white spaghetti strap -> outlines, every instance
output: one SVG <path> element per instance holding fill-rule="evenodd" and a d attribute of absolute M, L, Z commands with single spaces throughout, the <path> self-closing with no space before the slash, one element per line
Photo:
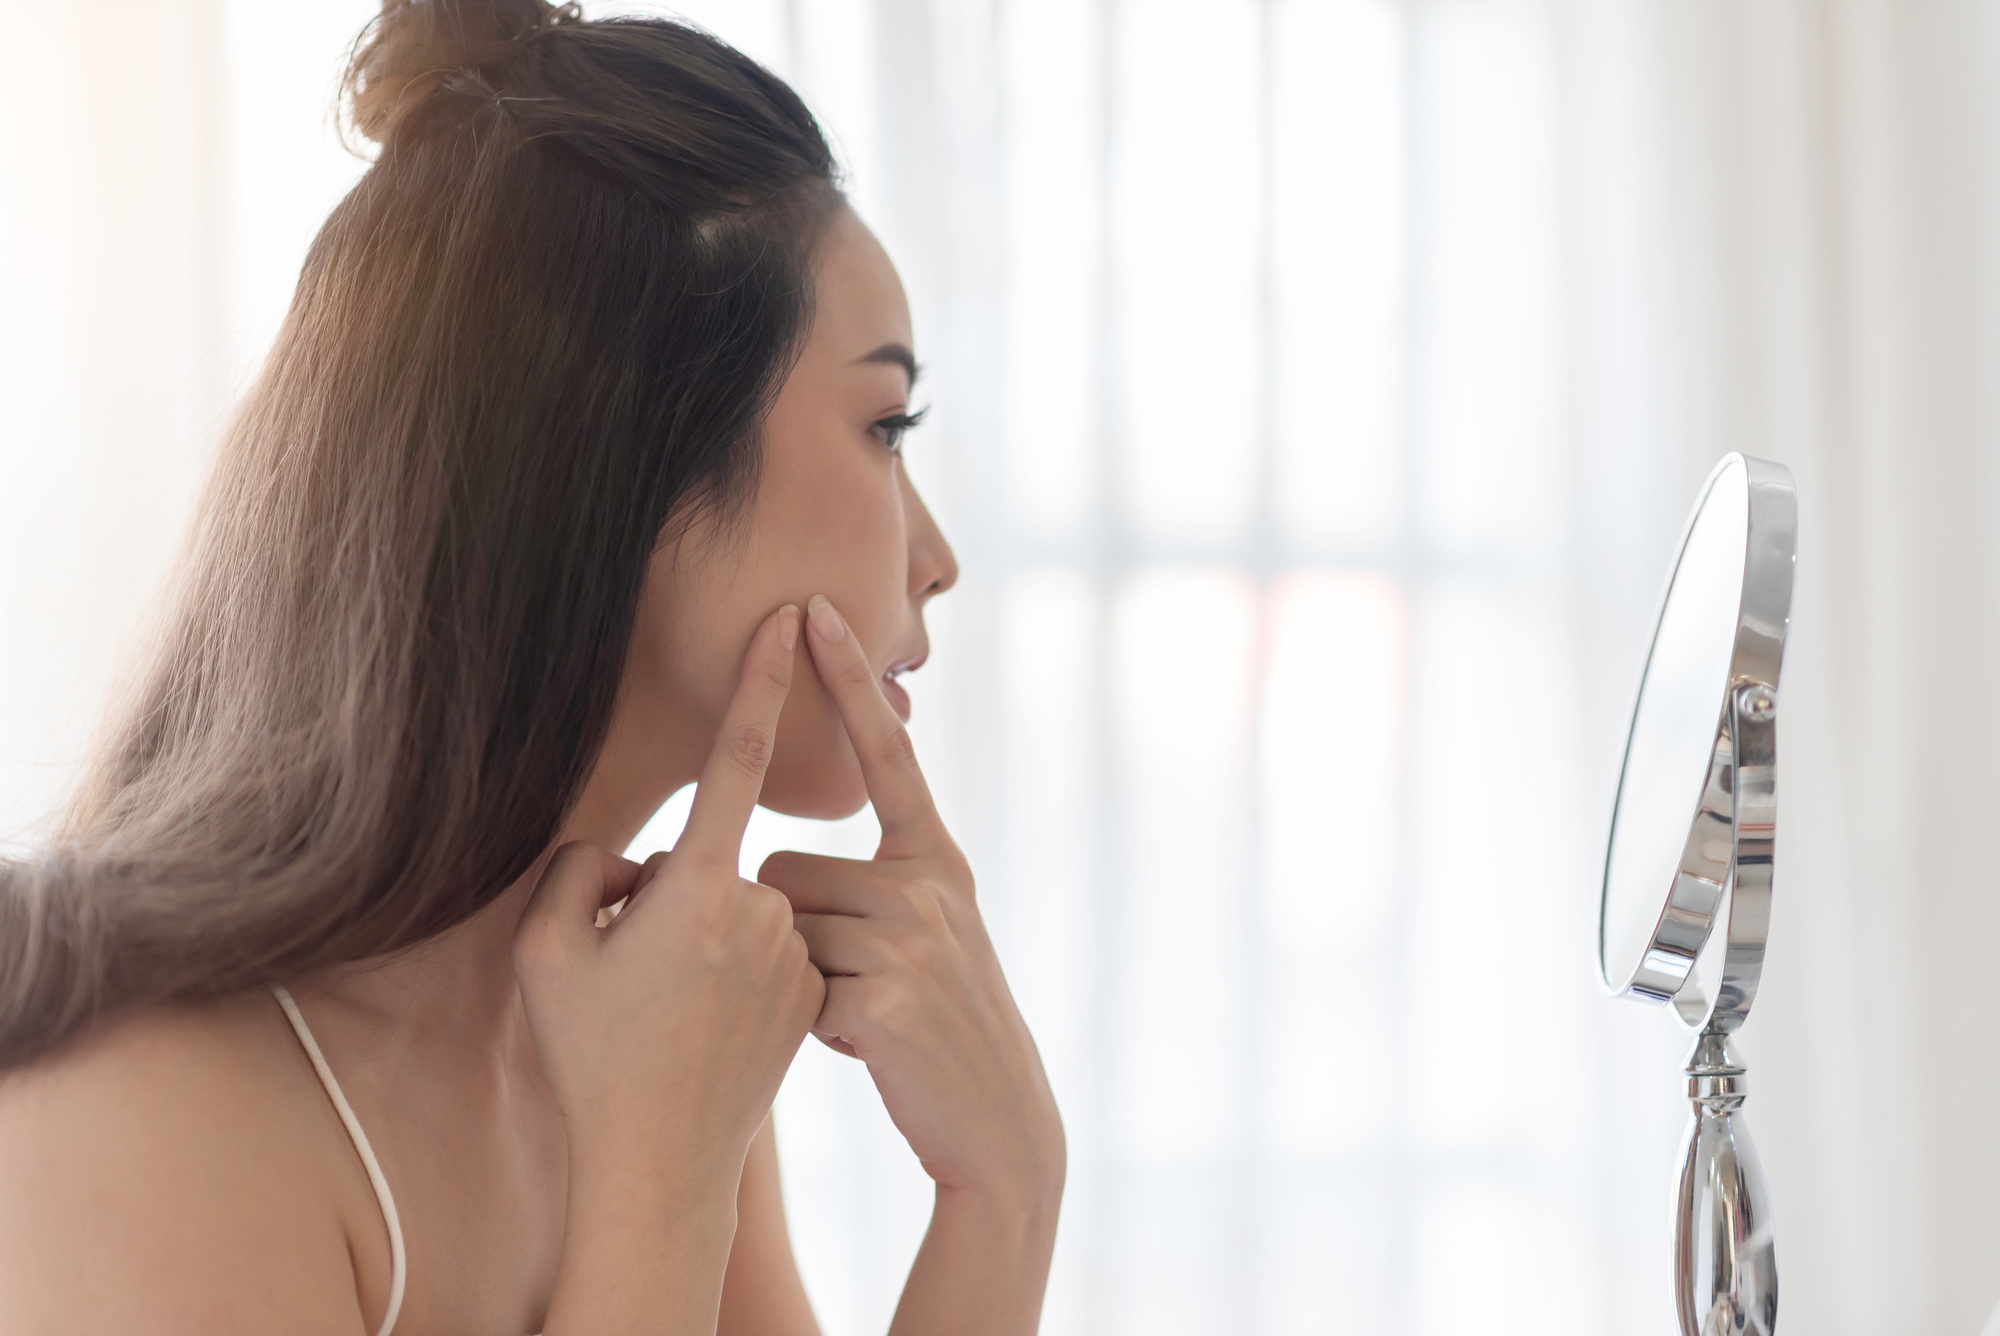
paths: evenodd
<path fill-rule="evenodd" d="M 290 992 L 280 984 L 270 986 L 286 1015 L 361 1158 L 388 1229 L 391 1251 L 391 1286 L 385 1316 L 376 1336 L 390 1336 L 399 1313 L 407 1279 L 404 1241 L 393 1196 L 366 1135 L 326 1061 Z"/>

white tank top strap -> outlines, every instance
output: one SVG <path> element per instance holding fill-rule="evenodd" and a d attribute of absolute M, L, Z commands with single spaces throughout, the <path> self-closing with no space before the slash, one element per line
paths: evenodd
<path fill-rule="evenodd" d="M 391 1250 L 391 1283 L 386 1311 L 377 1336 L 390 1336 L 398 1316 L 406 1284 L 406 1265 L 404 1241 L 393 1196 L 366 1135 L 328 1065 L 321 1050 L 289 991 L 280 984 L 270 985 L 348 1133 L 362 1161 L 387 1226 Z"/>

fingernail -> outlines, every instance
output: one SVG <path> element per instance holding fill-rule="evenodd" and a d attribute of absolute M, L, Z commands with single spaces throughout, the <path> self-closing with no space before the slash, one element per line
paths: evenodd
<path fill-rule="evenodd" d="M 800 624 L 800 614 L 797 606 L 787 604 L 779 610 L 778 632 L 782 646 L 789 651 L 795 648 Z"/>
<path fill-rule="evenodd" d="M 830 643 L 842 640 L 846 634 L 846 628 L 841 618 L 828 599 L 823 595 L 815 594 L 809 602 L 808 613 L 821 636 Z"/>

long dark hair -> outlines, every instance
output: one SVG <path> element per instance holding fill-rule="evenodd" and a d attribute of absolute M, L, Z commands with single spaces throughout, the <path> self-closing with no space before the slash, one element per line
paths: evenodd
<path fill-rule="evenodd" d="M 313 243 L 283 332 L 226 437 L 189 541 L 172 615 L 151 663 L 43 856 L 0 867 L 0 1067 L 36 1058 L 105 1012 L 227 992 L 405 948 L 462 922 L 524 873 L 553 840 L 603 747 L 649 558 L 680 524 L 729 509 L 756 476 L 758 428 L 810 322 L 812 247 L 839 198 L 826 141 L 797 95 L 757 64 L 700 31 L 660 20 L 590 22 L 542 0 L 390 0 L 357 44 L 344 88 L 347 123 L 382 151 Z"/>

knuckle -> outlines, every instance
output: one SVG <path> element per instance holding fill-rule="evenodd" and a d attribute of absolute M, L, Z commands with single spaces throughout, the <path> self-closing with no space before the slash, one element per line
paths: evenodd
<path fill-rule="evenodd" d="M 907 990 L 892 983 L 874 983 L 863 991 L 857 1001 L 857 1012 L 867 1026 L 876 1032 L 894 1034 L 902 1031 L 910 1009 L 910 996 Z"/>
<path fill-rule="evenodd" d="M 901 884 L 899 894 L 904 904 L 925 927 L 932 930 L 942 930 L 948 923 L 945 903 L 946 892 L 938 883 L 918 878 Z"/>
<path fill-rule="evenodd" d="M 881 753 L 884 759 L 893 765 L 906 769 L 916 769 L 918 764 L 915 746 L 907 728 L 899 725 L 886 734 L 881 745 Z"/>
<path fill-rule="evenodd" d="M 745 883 L 746 909 L 751 922 L 760 933 L 773 936 L 783 933 L 796 937 L 793 912 L 789 901 L 779 892 L 755 883 Z"/>
<path fill-rule="evenodd" d="M 788 692 L 792 677 L 792 660 L 790 656 L 782 653 L 774 653 L 763 657 L 758 669 L 759 675 L 764 686 L 774 694 L 782 695 Z"/>
<path fill-rule="evenodd" d="M 920 974 L 931 974 L 941 964 L 942 944 L 938 935 L 932 931 L 905 933 L 893 943 L 892 949 L 899 960 L 912 970 Z"/>
<path fill-rule="evenodd" d="M 687 895 L 698 904 L 720 894 L 721 885 L 734 871 L 725 857 L 706 847 L 696 846 L 676 850 L 664 876 L 676 887 L 676 893 Z"/>
<path fill-rule="evenodd" d="M 940 859 L 951 883 L 965 888 L 970 893 L 975 887 L 975 878 L 969 861 L 953 840 L 947 835 L 944 840 L 944 848 Z"/>
<path fill-rule="evenodd" d="M 801 1010 L 808 1020 L 820 1012 L 825 1004 L 827 988 L 825 977 L 807 961 L 802 958 L 794 975 L 800 995 Z"/>
<path fill-rule="evenodd" d="M 732 897 L 733 870 L 722 857 L 707 848 L 695 852 L 686 864 L 675 869 L 683 875 L 677 878 L 677 894 L 685 897 L 691 906 L 701 913 L 710 914 L 725 911 Z"/>
<path fill-rule="evenodd" d="M 683 903 L 689 920 L 705 930 L 713 926 L 726 925 L 732 914 L 733 898 L 728 869 L 711 864 L 700 869 L 702 875 L 689 879 L 676 895 Z"/>
<path fill-rule="evenodd" d="M 731 764 L 749 777 L 760 778 L 768 765 L 774 745 L 773 729 L 761 721 L 748 721 L 734 727 L 726 740 L 724 752 Z"/>

